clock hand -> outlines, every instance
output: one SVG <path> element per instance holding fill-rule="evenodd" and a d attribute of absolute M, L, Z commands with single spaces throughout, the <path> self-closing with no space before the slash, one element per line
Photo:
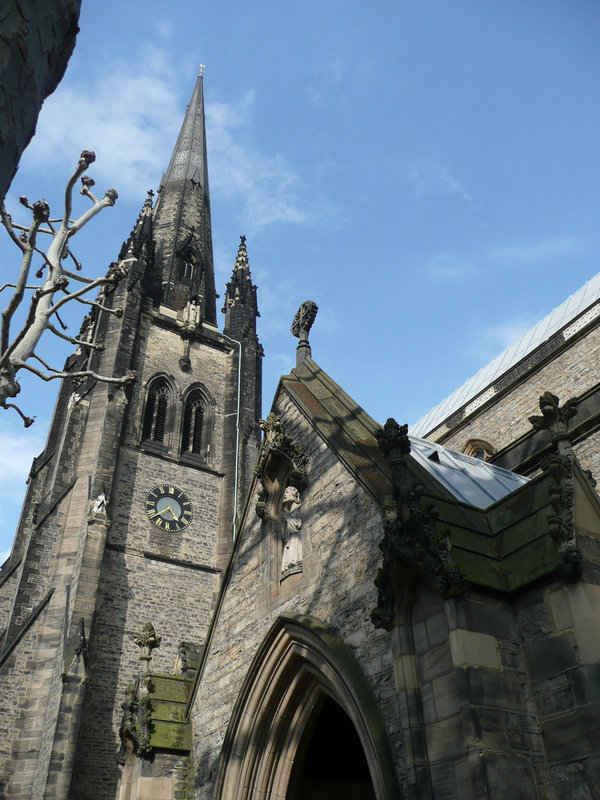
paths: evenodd
<path fill-rule="evenodd" d="M 176 515 L 175 514 L 170 506 L 168 506 L 162 511 L 169 511 L 171 514 L 174 520 L 179 520 L 179 517 Z"/>
<path fill-rule="evenodd" d="M 150 520 L 151 519 L 154 517 L 162 514 L 162 511 L 157 511 L 152 514 L 149 515 Z"/>

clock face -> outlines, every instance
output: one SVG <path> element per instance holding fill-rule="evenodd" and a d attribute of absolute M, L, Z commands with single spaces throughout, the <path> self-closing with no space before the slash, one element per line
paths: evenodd
<path fill-rule="evenodd" d="M 163 484 L 155 487 L 147 494 L 145 501 L 145 510 L 151 522 L 160 529 L 169 532 L 180 531 L 190 523 L 193 517 L 192 505 L 187 494 L 177 487 L 170 484 Z"/>

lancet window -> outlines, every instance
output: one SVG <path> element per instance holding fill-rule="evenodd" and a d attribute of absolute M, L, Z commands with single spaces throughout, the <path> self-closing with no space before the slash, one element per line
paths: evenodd
<path fill-rule="evenodd" d="M 182 445 L 181 449 L 182 453 L 193 454 L 201 456 L 204 455 L 205 445 L 205 435 L 206 409 L 205 398 L 199 390 L 194 390 L 186 397 L 185 401 L 182 425 Z"/>
<path fill-rule="evenodd" d="M 198 267 L 198 260 L 195 254 L 190 251 L 186 251 L 181 257 L 179 271 L 179 279 L 183 282 L 190 284 L 192 284 L 195 280 Z"/>
<path fill-rule="evenodd" d="M 170 395 L 170 389 L 167 381 L 163 378 L 157 378 L 151 385 L 149 389 L 145 407 L 142 428 L 142 440 L 163 443 L 165 435 Z"/>

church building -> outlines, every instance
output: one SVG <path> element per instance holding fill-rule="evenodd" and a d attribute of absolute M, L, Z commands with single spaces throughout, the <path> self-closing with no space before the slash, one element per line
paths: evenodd
<path fill-rule="evenodd" d="M 80 346 L 67 360 L 66 371 L 139 376 L 131 385 L 63 380 L 45 448 L 32 464 L 24 506 L 11 555 L 0 571 L 0 795 L 13 800 L 557 800 L 600 797 L 600 504 L 594 477 L 600 475 L 600 386 L 595 357 L 600 348 L 600 275 L 594 279 L 410 429 L 391 418 L 383 426 L 372 419 L 311 357 L 310 330 L 318 321 L 317 304 L 303 297 L 290 332 L 298 339 L 295 369 L 282 377 L 265 419 L 261 419 L 261 346 L 257 337 L 258 302 L 243 236 L 223 300 L 224 328 L 218 327 L 202 80 L 200 76 L 156 198 L 151 191 L 116 263 L 127 278 L 101 292 L 101 303 L 83 321 Z"/>

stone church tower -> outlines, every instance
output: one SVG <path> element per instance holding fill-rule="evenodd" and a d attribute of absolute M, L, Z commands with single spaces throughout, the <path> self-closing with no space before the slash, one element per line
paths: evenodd
<path fill-rule="evenodd" d="M 257 301 L 243 236 L 225 297 L 225 332 L 219 333 L 217 322 L 202 80 L 199 76 L 155 204 L 151 191 L 114 268 L 128 273 L 115 289 L 103 293 L 84 322 L 80 336 L 92 344 L 69 357 L 67 370 L 87 369 L 116 378 L 134 370 L 138 380 L 126 387 L 89 380 L 79 384 L 63 381 L 46 447 L 32 466 L 27 497 L 11 558 L 0 579 L 0 606 L 6 618 L 0 661 L 0 785 L 10 798 L 116 797 L 121 770 L 115 760 L 115 742 L 126 688 L 140 672 L 139 653 L 131 638 L 149 619 L 166 637 L 153 656 L 153 669 L 171 674 L 183 639 L 188 657 L 197 652 L 206 636 L 218 581 L 232 547 L 235 516 L 248 489 L 259 442 L 262 349 L 256 335 Z"/>

